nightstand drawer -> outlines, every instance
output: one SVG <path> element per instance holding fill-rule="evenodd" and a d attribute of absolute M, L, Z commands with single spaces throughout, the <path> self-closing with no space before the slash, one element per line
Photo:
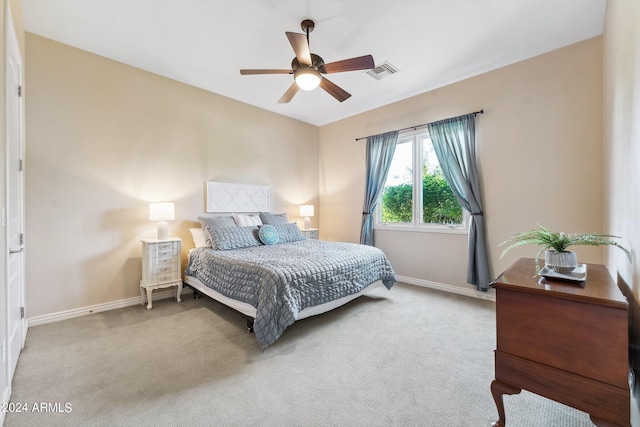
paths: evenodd
<path fill-rule="evenodd" d="M 174 272 L 166 272 L 168 273 L 163 273 L 155 275 L 154 274 L 155 278 L 154 282 L 157 283 L 163 283 L 175 281 L 177 280 L 177 274 Z"/>
<path fill-rule="evenodd" d="M 156 274 L 161 274 L 173 272 L 177 271 L 175 263 L 166 263 L 168 264 L 164 264 L 158 265 L 153 267 L 153 273 Z"/>
<path fill-rule="evenodd" d="M 172 247 L 167 249 L 159 249 L 155 255 L 155 256 L 160 257 L 171 257 L 175 255 L 175 252 Z"/>
<path fill-rule="evenodd" d="M 153 258 L 152 262 L 154 266 L 157 265 L 164 265 L 174 263 L 176 262 L 176 257 L 172 256 L 168 256 L 170 257 L 163 257 Z"/>
<path fill-rule="evenodd" d="M 166 243 L 159 243 L 156 245 L 155 245 L 158 251 L 165 250 L 173 250 L 174 246 L 174 243 L 170 242 Z"/>
<path fill-rule="evenodd" d="M 155 257 L 173 256 L 178 254 L 179 246 L 171 244 L 160 244 L 156 245 L 151 245 L 149 248 L 149 252 L 150 256 Z"/>
<path fill-rule="evenodd" d="M 311 240 L 318 240 L 319 238 L 319 230 L 317 229 L 312 229 L 304 230 L 305 229 L 301 230 L 302 234 L 306 239 Z"/>

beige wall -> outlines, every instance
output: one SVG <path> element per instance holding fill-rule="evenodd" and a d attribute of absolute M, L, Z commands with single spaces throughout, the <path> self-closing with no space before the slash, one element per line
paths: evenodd
<path fill-rule="evenodd" d="M 140 258 L 139 238 L 154 237 L 154 226 L 147 220 L 147 200 L 175 200 L 178 219 L 170 224 L 170 233 L 183 238 L 185 251 L 192 245 L 187 228 L 203 210 L 203 182 L 210 179 L 273 185 L 275 210 L 284 210 L 295 220 L 299 203 L 315 203 L 317 212 L 313 225 L 320 225 L 322 238 L 358 242 L 362 209 L 365 141 L 355 142 L 355 138 L 484 109 L 477 121 L 478 158 L 481 170 L 492 268 L 496 275 L 518 257 L 535 255 L 534 247 L 514 251 L 501 260 L 498 244 L 514 233 L 540 225 L 567 231 L 602 231 L 602 39 L 598 37 L 381 108 L 317 128 L 29 34 L 27 40 L 27 296 L 30 317 L 137 296 Z M 376 240 L 401 276 L 471 289 L 466 283 L 467 235 L 376 231 Z M 582 261 L 602 262 L 602 250 L 577 248 Z"/>
<path fill-rule="evenodd" d="M 496 246 L 514 233 L 534 228 L 539 224 L 565 232 L 602 231 L 602 38 L 598 37 L 322 127 L 320 131 L 320 171 L 321 237 L 333 240 L 358 241 L 364 191 L 365 141 L 355 142 L 356 138 L 459 115 L 482 109 L 486 112 L 477 118 L 477 143 L 488 235 L 488 247 L 494 274 L 498 274 L 520 256 L 535 256 L 535 247 L 518 249 L 499 260 L 501 249 Z M 416 279 L 469 288 L 466 282 L 467 246 L 465 235 L 376 231 L 376 245 L 385 251 L 398 274 Z M 576 248 L 581 262 L 602 262 L 602 251 L 593 248 Z M 390 78 L 403 78 L 401 73 Z"/>
<path fill-rule="evenodd" d="M 169 224 L 169 234 L 183 238 L 183 260 L 193 244 L 188 229 L 204 211 L 204 181 L 213 180 L 272 185 L 274 212 L 287 211 L 291 220 L 298 220 L 297 206 L 304 203 L 318 204 L 318 128 L 27 33 L 26 46 L 27 73 L 26 78 L 27 125 L 26 182 L 27 297 L 29 318 L 139 296 L 141 238 L 155 238 L 156 228 L 148 219 L 148 202 L 162 200 L 176 202 L 176 219 Z"/>
<path fill-rule="evenodd" d="M 640 260 L 637 255 L 640 244 L 640 71 L 640 3 L 636 0 L 616 0 L 607 2 L 604 42 L 604 178 L 605 203 L 604 216 L 605 227 L 608 232 L 625 237 L 623 244 L 632 251 L 633 264 L 629 263 L 622 253 L 614 248 L 607 250 L 607 263 L 611 274 L 622 279 L 623 283 L 619 283 L 629 302 L 630 320 L 629 330 L 630 342 L 629 362 L 634 374 L 635 382 L 632 386 L 631 425 L 640 425 L 640 330 Z"/>
<path fill-rule="evenodd" d="M 616 250 L 608 250 L 608 264 L 611 272 L 614 276 L 618 273 L 632 289 L 637 299 L 640 299 L 640 260 L 637 255 L 640 244 L 640 46 L 640 3 L 634 0 L 617 0 L 607 2 L 604 45 L 605 49 L 604 62 L 605 73 L 604 86 L 605 97 L 604 102 L 605 182 L 606 201 L 605 223 L 608 232 L 626 237 L 625 245 L 632 250 L 634 263 L 630 264 L 621 252 Z"/>

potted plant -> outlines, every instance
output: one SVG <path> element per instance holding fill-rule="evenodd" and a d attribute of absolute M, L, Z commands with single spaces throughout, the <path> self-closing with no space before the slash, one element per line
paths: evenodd
<path fill-rule="evenodd" d="M 539 225 L 539 229 L 518 233 L 501 243 L 499 246 L 509 244 L 501 254 L 501 258 L 510 250 L 520 246 L 532 244 L 541 246 L 536 256 L 536 274 L 540 273 L 539 259 L 543 252 L 545 253 L 545 264 L 557 272 L 563 274 L 571 273 L 578 265 L 577 258 L 575 252 L 566 250 L 569 246 L 582 245 L 594 246 L 607 245 L 616 246 L 625 252 L 631 263 L 631 255 L 629 250 L 610 239 L 620 237 L 606 234 L 592 233 L 574 233 L 552 232 Z"/>

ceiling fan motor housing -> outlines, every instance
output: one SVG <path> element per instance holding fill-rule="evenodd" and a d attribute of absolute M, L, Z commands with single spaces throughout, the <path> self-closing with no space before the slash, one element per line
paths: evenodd
<path fill-rule="evenodd" d="M 296 57 L 292 60 L 291 67 L 294 72 L 301 68 L 312 68 L 322 73 L 325 73 L 324 66 L 324 60 L 319 56 L 315 54 L 311 53 L 312 64 L 310 66 L 301 64 Z"/>

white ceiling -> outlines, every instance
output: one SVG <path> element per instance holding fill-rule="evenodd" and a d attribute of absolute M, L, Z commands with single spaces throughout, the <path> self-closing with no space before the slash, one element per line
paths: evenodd
<path fill-rule="evenodd" d="M 320 126 L 589 38 L 603 33 L 606 0 L 206 0 L 22 0 L 25 28 L 29 32 L 299 120 Z M 239 75 L 240 68 L 290 68 L 294 54 L 284 31 L 301 32 L 300 22 L 308 17 L 316 22 L 316 28 L 310 35 L 311 50 L 328 62 L 369 54 L 373 55 L 376 65 L 386 60 L 401 71 L 379 81 L 360 71 L 332 74 L 329 79 L 353 95 L 341 104 L 321 89 L 309 92 L 299 91 L 290 104 L 277 104 L 278 100 L 293 82 L 292 75 Z"/>

